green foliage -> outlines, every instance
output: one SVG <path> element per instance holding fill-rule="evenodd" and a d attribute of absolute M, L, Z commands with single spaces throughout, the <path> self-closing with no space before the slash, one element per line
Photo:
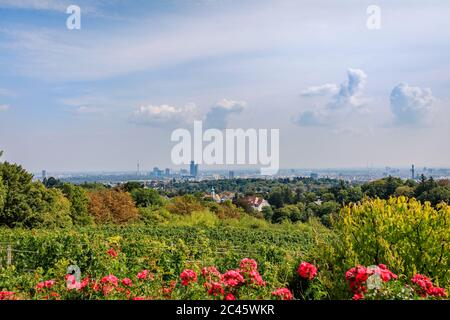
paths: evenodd
<path fill-rule="evenodd" d="M 287 205 L 281 208 L 275 210 L 272 218 L 272 222 L 275 223 L 281 223 L 284 221 L 288 221 L 295 222 L 300 221 L 305 222 L 308 220 L 308 216 L 305 207 L 302 203 L 300 203 L 296 205 Z"/>
<path fill-rule="evenodd" d="M 189 215 L 174 215 L 172 223 L 179 226 L 196 226 L 211 227 L 215 227 L 219 225 L 220 221 L 218 217 L 214 214 L 207 210 L 197 211 L 193 212 Z"/>
<path fill-rule="evenodd" d="M 288 186 L 282 186 L 276 188 L 270 192 L 268 199 L 269 203 L 275 207 L 276 208 L 280 208 L 284 205 L 287 204 L 291 204 L 295 202 L 295 195 L 292 191 Z"/>
<path fill-rule="evenodd" d="M 132 197 L 135 202 L 137 207 L 159 206 L 165 205 L 163 199 L 156 190 L 152 189 L 147 189 L 135 188 L 131 190 L 131 193 Z"/>
<path fill-rule="evenodd" d="M 410 198 L 408 197 L 413 197 L 414 193 L 414 188 L 410 186 L 404 185 L 406 186 L 401 186 L 397 187 L 394 195 L 397 197 L 404 196 Z"/>
<path fill-rule="evenodd" d="M 227 200 L 222 203 L 218 203 L 212 202 L 207 205 L 208 209 L 218 217 L 221 219 L 238 218 L 243 214 L 243 210 L 235 205 L 229 200 Z"/>
<path fill-rule="evenodd" d="M 20 166 L 5 162 L 0 164 L 0 177 L 2 177 L 3 183 L 2 191 L 3 203 L 2 210 L 0 210 L 0 225 L 5 225 L 11 227 L 20 226 L 30 228 L 43 226 L 48 227 L 68 227 L 72 225 L 70 217 L 70 204 L 60 191 L 53 189 L 48 190 L 40 182 L 32 182 L 32 175 L 28 173 Z"/>
<path fill-rule="evenodd" d="M 44 178 L 43 183 L 47 188 L 57 188 L 62 186 L 64 184 L 61 181 L 53 177 L 49 177 L 51 178 Z"/>
<path fill-rule="evenodd" d="M 167 208 L 172 214 L 183 215 L 188 215 L 192 214 L 192 212 L 201 210 L 204 208 L 203 206 L 198 199 L 198 198 L 192 195 L 185 195 L 183 196 L 175 197 L 168 203 Z"/>
<path fill-rule="evenodd" d="M 7 194 L 7 190 L 4 184 L 3 183 L 3 179 L 1 175 L 0 176 L 0 215 L 2 211 L 3 211 L 6 200 Z"/>
<path fill-rule="evenodd" d="M 89 191 L 98 191 L 108 189 L 104 184 L 98 183 L 94 183 L 96 182 L 90 183 L 86 182 L 79 185 L 79 186 Z"/>
<path fill-rule="evenodd" d="M 395 194 L 395 192 L 398 187 L 403 185 L 403 181 L 399 178 L 395 178 L 390 176 L 384 179 L 373 181 L 363 185 L 362 189 L 366 195 L 372 198 L 380 198 L 387 199 Z"/>
<path fill-rule="evenodd" d="M 72 220 L 70 216 L 70 202 L 64 196 L 60 190 L 56 189 L 47 189 L 40 183 L 33 183 L 32 187 L 29 191 L 31 202 L 32 213 L 25 221 L 24 227 L 30 222 L 30 227 L 61 228 L 68 228 L 72 226 Z"/>
<path fill-rule="evenodd" d="M 432 188 L 428 191 L 423 192 L 418 198 L 418 200 L 424 201 L 422 202 L 429 201 L 434 206 L 436 206 L 442 202 L 446 203 L 450 203 L 450 188 L 447 186 L 440 186 Z"/>
<path fill-rule="evenodd" d="M 135 189 L 140 189 L 142 188 L 142 184 L 140 182 L 136 181 L 127 181 L 123 186 L 124 191 L 132 193 L 132 191 L 137 190 Z"/>
<path fill-rule="evenodd" d="M 149 206 L 147 207 L 142 207 L 138 208 L 140 217 L 140 219 L 144 224 L 149 225 L 153 225 L 164 224 L 168 223 L 171 219 L 171 215 L 170 213 L 166 208 L 158 206 Z"/>
<path fill-rule="evenodd" d="M 93 219 L 88 210 L 89 204 L 89 198 L 86 191 L 82 188 L 68 183 L 64 183 L 61 187 L 61 189 L 66 198 L 70 201 L 70 216 L 74 225 L 78 225 L 82 226 L 89 225 L 93 223 Z"/>
<path fill-rule="evenodd" d="M 273 210 L 271 206 L 266 206 L 262 208 L 262 212 L 264 219 L 268 221 L 272 221 L 273 217 Z"/>
<path fill-rule="evenodd" d="M 317 246 L 322 246 L 320 250 L 316 251 L 316 257 L 327 271 L 322 273 L 322 281 L 327 284 L 333 298 L 342 298 L 345 294 L 345 284 L 332 281 L 351 267 L 357 265 L 376 265 L 382 263 L 388 265 L 394 273 L 404 274 L 409 277 L 417 273 L 429 275 L 434 281 L 440 284 L 448 285 L 450 281 L 448 266 L 450 262 L 450 208 L 445 204 L 440 205 L 435 209 L 428 203 L 423 204 L 416 200 L 400 197 L 387 200 L 376 199 L 372 200 L 368 199 L 359 204 L 353 204 L 342 209 L 339 217 L 333 222 L 334 235 L 332 240 L 317 238 Z M 324 247 L 325 242 L 332 246 Z"/>

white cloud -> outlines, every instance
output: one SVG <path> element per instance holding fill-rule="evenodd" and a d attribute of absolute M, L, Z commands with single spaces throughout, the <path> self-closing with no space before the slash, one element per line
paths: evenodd
<path fill-rule="evenodd" d="M 302 92 L 302 96 L 325 96 L 332 95 L 328 102 L 323 105 L 317 105 L 314 109 L 301 112 L 294 121 L 301 126 L 314 126 L 335 125 L 346 120 L 348 116 L 356 112 L 367 112 L 361 107 L 365 104 L 362 95 L 365 87 L 367 76 L 362 70 L 349 68 L 347 72 L 347 80 L 338 86 L 335 84 L 327 84 L 319 86 L 310 87 Z"/>
<path fill-rule="evenodd" d="M 232 100 L 222 99 L 215 104 L 206 115 L 205 123 L 206 127 L 212 128 L 223 129 L 227 128 L 230 114 L 239 114 L 247 107 L 247 103 L 244 101 L 236 101 Z"/>
<path fill-rule="evenodd" d="M 313 86 L 309 87 L 301 92 L 301 95 L 307 97 L 314 96 L 318 96 L 331 94 L 335 94 L 339 92 L 339 87 L 335 84 L 333 84 L 329 83 L 331 84 L 326 84 L 318 86 Z"/>
<path fill-rule="evenodd" d="M 0 112 L 5 111 L 6 111 L 11 107 L 8 105 L 4 104 L 0 104 Z"/>
<path fill-rule="evenodd" d="M 131 121 L 137 124 L 153 126 L 159 127 L 172 126 L 191 124 L 196 118 L 197 112 L 197 108 L 194 103 L 190 103 L 182 107 L 177 107 L 169 105 L 155 105 L 141 106 L 133 113 Z"/>
<path fill-rule="evenodd" d="M 405 83 L 401 83 L 392 90 L 390 98 L 390 107 L 395 119 L 395 125 L 427 125 L 432 119 L 434 108 L 434 104 L 436 100 L 429 88 L 412 87 Z"/>
<path fill-rule="evenodd" d="M 338 93 L 334 96 L 334 101 L 331 102 L 331 107 L 344 107 L 350 105 L 350 106 L 359 107 L 364 103 L 361 99 L 363 91 L 365 87 L 367 76 L 362 70 L 358 69 L 348 69 L 347 74 L 348 78 L 345 82 L 340 85 L 340 89 Z"/>

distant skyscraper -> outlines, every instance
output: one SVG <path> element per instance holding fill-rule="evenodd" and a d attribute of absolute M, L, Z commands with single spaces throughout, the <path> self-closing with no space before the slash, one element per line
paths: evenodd
<path fill-rule="evenodd" d="M 42 180 L 45 180 L 46 178 L 46 174 L 47 176 L 46 171 L 47 170 L 42 170 Z"/>
<path fill-rule="evenodd" d="M 167 168 L 165 170 L 165 175 L 168 176 L 170 175 L 170 170 L 171 169 Z"/>
<path fill-rule="evenodd" d="M 190 174 L 192 177 L 196 177 L 198 174 L 198 164 L 194 164 L 196 163 L 193 161 L 191 161 L 190 164 Z"/>
<path fill-rule="evenodd" d="M 191 176 L 195 176 L 195 163 L 196 162 L 192 161 L 190 163 L 190 174 Z"/>
<path fill-rule="evenodd" d="M 412 178 L 414 181 L 415 177 L 415 167 L 413 163 L 411 170 Z"/>
<path fill-rule="evenodd" d="M 233 179 L 234 177 L 234 171 L 229 171 L 228 177 L 230 178 L 228 179 Z"/>
<path fill-rule="evenodd" d="M 157 167 L 154 167 L 153 170 L 152 175 L 155 177 L 159 177 L 163 174 L 163 170 L 161 170 Z"/>

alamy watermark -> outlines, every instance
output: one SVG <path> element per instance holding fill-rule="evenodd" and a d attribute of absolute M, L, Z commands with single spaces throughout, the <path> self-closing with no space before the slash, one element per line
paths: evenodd
<path fill-rule="evenodd" d="M 187 165 L 193 160 L 196 164 L 217 165 L 260 165 L 260 171 L 262 175 L 274 175 L 278 173 L 279 167 L 279 129 L 228 129 L 222 130 L 211 128 L 203 130 L 203 121 L 194 121 L 193 134 L 188 130 L 180 128 L 173 131 L 171 135 L 171 141 L 178 142 L 172 149 L 171 154 L 171 159 L 174 165 Z"/>
<path fill-rule="evenodd" d="M 375 5 L 371 5 L 367 7 L 366 12 L 369 15 L 366 22 L 366 25 L 369 30 L 377 30 L 381 29 L 381 9 L 379 6 Z"/>
<path fill-rule="evenodd" d="M 72 30 L 80 30 L 81 28 L 81 9 L 79 6 L 75 5 L 71 5 L 67 7 L 66 12 L 69 16 L 66 20 L 66 25 L 67 29 Z"/>

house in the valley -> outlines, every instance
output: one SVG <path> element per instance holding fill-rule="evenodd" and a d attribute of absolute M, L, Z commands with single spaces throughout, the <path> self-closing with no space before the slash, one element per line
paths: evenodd
<path fill-rule="evenodd" d="M 212 187 L 210 194 L 212 200 L 216 202 L 217 203 L 222 203 L 228 200 L 232 201 L 235 195 L 233 192 L 225 192 L 218 194 L 215 191 L 214 187 Z"/>
<path fill-rule="evenodd" d="M 262 211 L 264 207 L 270 206 L 269 202 L 263 198 L 262 197 L 254 196 L 250 196 L 246 198 L 246 200 L 253 210 L 260 212 Z"/>

